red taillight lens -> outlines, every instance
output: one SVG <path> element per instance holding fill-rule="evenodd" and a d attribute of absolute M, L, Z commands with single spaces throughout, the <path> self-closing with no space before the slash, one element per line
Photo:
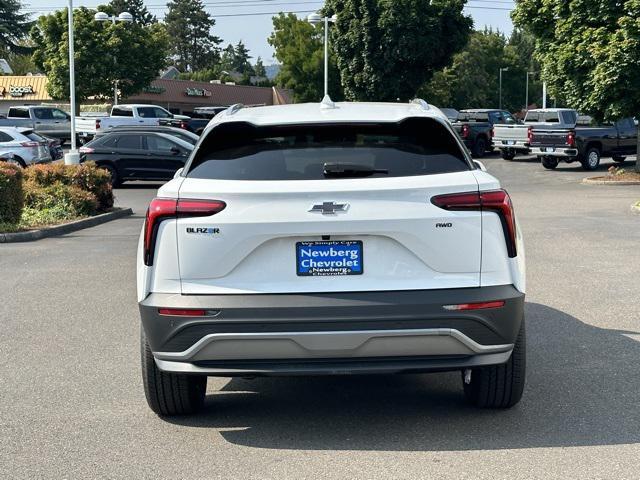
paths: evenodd
<path fill-rule="evenodd" d="M 155 243 L 159 224 L 164 220 L 172 218 L 187 217 L 211 216 L 223 210 L 226 206 L 225 202 L 214 200 L 207 200 L 185 199 L 178 200 L 174 199 L 156 198 L 150 203 L 146 216 L 144 230 L 144 264 L 149 266 L 153 265 L 153 256 L 155 249 Z"/>
<path fill-rule="evenodd" d="M 206 311 L 202 309 L 188 309 L 166 308 L 159 308 L 158 311 L 160 315 L 173 316 L 177 316 L 200 317 L 206 315 Z"/>
<path fill-rule="evenodd" d="M 575 133 L 573 132 L 571 132 L 567 134 L 567 136 L 566 141 L 568 146 L 575 147 Z"/>
<path fill-rule="evenodd" d="M 188 127 L 188 126 L 187 122 L 183 121 L 181 121 L 180 124 L 180 128 L 185 129 L 189 128 Z"/>
<path fill-rule="evenodd" d="M 495 129 L 493 126 L 490 131 L 490 137 L 493 138 L 494 138 L 495 134 Z"/>
<path fill-rule="evenodd" d="M 532 127 L 528 127 L 527 133 L 528 141 L 531 143 L 533 139 L 533 129 Z"/>
<path fill-rule="evenodd" d="M 445 310 L 460 311 L 476 310 L 485 309 L 500 308 L 505 305 L 505 301 L 492 301 L 488 302 L 470 303 L 465 304 L 447 305 L 442 306 Z"/>
<path fill-rule="evenodd" d="M 467 138 L 469 135 L 470 130 L 468 124 L 467 126 L 466 124 L 462 126 L 462 136 L 463 138 Z"/>
<path fill-rule="evenodd" d="M 502 224 L 506 242 L 509 257 L 513 258 L 517 255 L 515 215 L 511 200 L 508 194 L 505 190 L 494 190 L 496 191 L 458 193 L 435 196 L 431 200 L 432 203 L 440 208 L 447 210 L 454 211 L 476 210 L 483 211 L 493 211 L 498 214 Z"/>
<path fill-rule="evenodd" d="M 94 153 L 95 150 L 93 148 L 89 147 L 86 147 L 84 146 L 79 148 L 79 153 L 83 153 L 85 154 L 90 153 Z"/>
<path fill-rule="evenodd" d="M 22 141 L 21 146 L 26 147 L 38 147 L 41 145 L 37 142 L 33 141 L 29 142 L 23 142 Z"/>
<path fill-rule="evenodd" d="M 97 130 L 101 128 L 101 120 L 97 119 L 95 121 L 95 129 Z"/>

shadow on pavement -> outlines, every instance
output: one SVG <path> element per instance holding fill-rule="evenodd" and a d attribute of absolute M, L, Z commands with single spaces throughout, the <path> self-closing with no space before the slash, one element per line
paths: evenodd
<path fill-rule="evenodd" d="M 310 450 L 347 450 L 446 451 L 627 444 L 640 442 L 640 375 L 637 364 L 640 353 L 640 343 L 619 331 L 596 328 L 562 312 L 540 304 L 528 303 L 526 307 L 528 334 L 528 376 L 524 399 L 519 405 L 508 411 L 478 410 L 465 405 L 459 373 L 401 376 L 326 377 L 232 379 L 220 391 L 208 396 L 204 412 L 196 416 L 166 419 L 173 423 L 185 426 L 218 429 L 225 440 L 235 444 L 258 448 Z"/>

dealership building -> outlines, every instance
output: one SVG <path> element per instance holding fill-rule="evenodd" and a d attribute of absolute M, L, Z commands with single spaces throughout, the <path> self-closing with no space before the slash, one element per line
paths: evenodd
<path fill-rule="evenodd" d="M 190 115 L 195 107 L 210 106 L 224 106 L 239 103 L 250 106 L 274 105 L 291 103 L 291 92 L 277 87 L 263 87 L 158 78 L 140 93 L 124 99 L 119 99 L 120 103 L 138 103 L 159 105 L 174 113 Z M 0 76 L 0 114 L 5 114 L 11 106 L 37 105 L 50 103 L 57 104 L 61 103 L 49 97 L 46 89 L 48 81 L 47 76 Z M 88 104 L 105 103 L 111 103 L 112 99 L 97 99 L 84 102 Z"/>

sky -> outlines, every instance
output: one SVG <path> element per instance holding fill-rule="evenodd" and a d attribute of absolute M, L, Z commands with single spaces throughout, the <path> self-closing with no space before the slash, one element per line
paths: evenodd
<path fill-rule="evenodd" d="M 276 13 L 282 11 L 301 12 L 297 14 L 303 17 L 322 7 L 324 0 L 202 0 L 208 13 L 216 19 L 214 34 L 225 40 L 222 46 L 242 40 L 249 49 L 254 60 L 260 55 L 266 65 L 276 63 L 272 50 L 267 41 L 272 29 L 271 17 Z M 466 11 L 474 20 L 475 28 L 481 29 L 487 26 L 509 34 L 513 27 L 508 13 L 514 4 L 514 0 L 468 0 Z M 23 0 L 23 9 L 36 17 L 64 7 L 68 4 L 66 0 Z M 145 4 L 151 13 L 161 19 L 166 11 L 166 0 L 145 0 Z M 108 0 L 74 0 L 74 6 L 94 7 L 108 2 Z"/>

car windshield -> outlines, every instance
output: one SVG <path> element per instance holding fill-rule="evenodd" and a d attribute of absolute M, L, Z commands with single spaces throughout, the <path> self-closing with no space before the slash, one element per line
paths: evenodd
<path fill-rule="evenodd" d="M 315 180 L 348 176 L 389 177 L 415 176 L 464 171 L 471 168 L 454 135 L 445 127 L 433 119 L 415 118 L 396 124 L 362 124 L 256 127 L 240 122 L 232 122 L 221 124 L 208 135 L 192 161 L 187 176 L 195 178 L 238 180 Z"/>

